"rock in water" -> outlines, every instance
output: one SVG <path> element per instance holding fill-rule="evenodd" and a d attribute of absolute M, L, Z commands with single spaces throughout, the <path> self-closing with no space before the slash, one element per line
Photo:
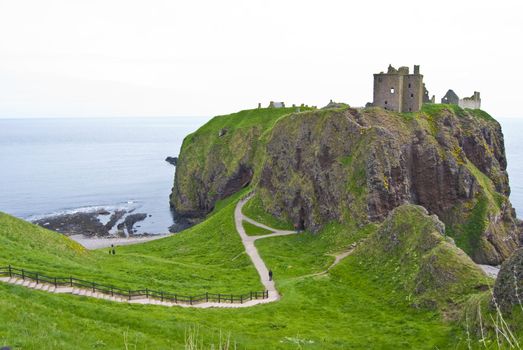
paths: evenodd
<path fill-rule="evenodd" d="M 510 193 L 503 137 L 500 125 L 491 117 L 481 110 L 463 110 L 457 106 L 441 105 L 426 105 L 420 113 L 399 114 L 372 107 L 358 110 L 348 107 L 336 109 L 311 110 L 294 113 L 280 109 L 258 109 L 215 118 L 184 140 L 170 202 L 179 216 L 203 217 L 214 208 L 215 203 L 252 182 L 265 210 L 302 228 L 318 231 L 330 221 L 354 220 L 362 224 L 383 221 L 392 209 L 406 203 L 418 204 L 428 209 L 430 214 L 435 214 L 445 223 L 448 235 L 478 263 L 498 265 L 518 247 L 520 229 L 508 197 Z M 224 128 L 230 130 L 220 138 L 217 132 Z"/>
<path fill-rule="evenodd" d="M 128 235 L 132 235 L 136 232 L 133 228 L 133 227 L 136 223 L 144 220 L 148 217 L 146 213 L 134 213 L 136 214 L 131 214 L 126 217 L 125 218 L 123 223 L 125 226 L 127 230 Z"/>
<path fill-rule="evenodd" d="M 164 160 L 174 166 L 176 166 L 178 161 L 178 157 L 173 157 L 169 156 Z"/>
<path fill-rule="evenodd" d="M 99 215 L 106 215 L 107 211 L 105 210 L 99 210 L 101 211 L 85 212 L 80 212 L 68 214 L 63 214 L 47 217 L 34 221 L 34 223 L 48 229 L 67 235 L 74 235 L 81 234 L 87 236 L 105 236 L 109 234 L 109 229 L 100 222 L 98 218 Z"/>

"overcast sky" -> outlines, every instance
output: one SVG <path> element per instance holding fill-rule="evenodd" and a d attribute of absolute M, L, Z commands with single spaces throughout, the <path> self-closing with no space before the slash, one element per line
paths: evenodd
<path fill-rule="evenodd" d="M 475 89 L 482 93 L 482 108 L 498 117 L 523 116 L 521 107 L 523 76 L 523 0 L 483 1 L 426 1 L 414 0 L 316 1 L 224 0 L 218 1 L 104 0 L 98 1 L 0 0 L 0 117 L 51 116 L 169 116 L 217 115 L 254 107 L 260 102 L 266 105 L 272 100 L 323 106 L 331 99 L 360 107 L 372 99 L 372 74 L 386 69 L 389 63 L 396 66 L 420 64 L 428 89 L 439 100 L 449 87 L 462 96 L 470 96 Z"/>

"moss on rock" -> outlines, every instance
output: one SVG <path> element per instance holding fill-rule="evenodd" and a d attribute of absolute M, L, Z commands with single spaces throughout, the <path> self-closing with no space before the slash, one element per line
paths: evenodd
<path fill-rule="evenodd" d="M 424 207 L 413 205 L 404 205 L 395 209 L 390 213 L 377 232 L 367 239 L 357 250 L 353 255 L 371 272 L 383 279 L 383 283 L 402 293 L 407 294 L 412 305 L 416 307 L 446 309 L 462 302 L 472 293 L 488 288 L 489 280 L 475 263 L 445 235 L 444 225 L 435 215 L 430 216 Z"/>
<path fill-rule="evenodd" d="M 399 114 L 378 108 L 355 109 L 347 107 L 319 110 L 307 110 L 297 113 L 290 109 L 257 109 L 216 118 L 185 139 L 180 156 L 171 201 L 178 214 L 202 217 L 213 208 L 214 203 L 250 183 L 257 194 L 257 201 L 265 212 L 292 226 L 318 232 L 331 221 L 344 222 L 351 220 L 363 225 L 384 220 L 390 211 L 406 202 L 421 205 L 441 218 L 458 244 L 478 263 L 499 264 L 517 248 L 520 233 L 514 212 L 508 199 L 509 189 L 503 138 L 499 124 L 485 113 L 447 105 L 427 105 L 418 113 Z"/>

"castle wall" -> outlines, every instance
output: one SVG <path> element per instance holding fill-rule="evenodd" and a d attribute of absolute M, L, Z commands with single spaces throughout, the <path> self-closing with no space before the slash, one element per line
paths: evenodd
<path fill-rule="evenodd" d="M 459 104 L 460 99 L 459 98 L 453 91 L 449 90 L 446 94 L 441 100 L 441 103 L 444 104 Z"/>
<path fill-rule="evenodd" d="M 476 109 L 480 109 L 481 105 L 481 101 L 480 100 L 470 99 L 466 98 L 468 99 L 460 99 L 458 105 L 462 108 Z"/>
<path fill-rule="evenodd" d="M 402 98 L 403 90 L 403 76 L 398 74 L 374 74 L 374 88 L 373 105 L 392 111 L 401 112 L 403 100 Z"/>
<path fill-rule="evenodd" d="M 401 112 L 415 112 L 420 110 L 422 106 L 423 102 L 423 97 L 424 93 L 423 88 L 423 76 L 419 74 L 414 75 L 407 75 L 403 76 L 403 99 L 402 108 Z"/>

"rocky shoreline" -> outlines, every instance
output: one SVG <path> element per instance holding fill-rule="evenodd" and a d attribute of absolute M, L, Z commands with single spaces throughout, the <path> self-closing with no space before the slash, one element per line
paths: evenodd
<path fill-rule="evenodd" d="M 61 233 L 68 236 L 76 236 L 80 235 L 87 238 L 97 238 L 118 237 L 122 238 L 131 237 L 142 237 L 155 236 L 151 233 L 138 233 L 139 223 L 151 216 L 146 213 L 134 213 L 134 209 L 129 210 L 121 209 L 117 209 L 111 210 L 103 208 L 87 212 L 81 212 L 67 213 L 47 216 L 33 221 L 32 222 L 47 229 Z"/>

